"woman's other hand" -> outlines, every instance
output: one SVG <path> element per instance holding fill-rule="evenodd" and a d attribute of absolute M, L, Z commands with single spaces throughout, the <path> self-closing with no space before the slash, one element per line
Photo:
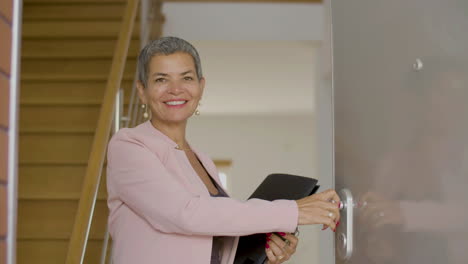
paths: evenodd
<path fill-rule="evenodd" d="M 284 262 L 290 259 L 290 258 L 296 251 L 297 246 L 298 242 L 298 238 L 292 234 L 279 232 L 281 233 L 271 233 L 267 234 L 266 253 L 268 259 L 267 264 L 279 264 Z"/>
<path fill-rule="evenodd" d="M 324 229 L 328 227 L 335 231 L 340 219 L 340 214 L 339 209 L 341 201 L 339 197 L 335 191 L 330 189 L 323 192 L 312 195 L 296 201 L 299 209 L 298 225 L 305 225 L 320 224 L 324 225 Z"/>

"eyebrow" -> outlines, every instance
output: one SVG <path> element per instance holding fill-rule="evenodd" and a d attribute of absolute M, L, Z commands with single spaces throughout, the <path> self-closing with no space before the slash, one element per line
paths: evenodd
<path fill-rule="evenodd" d="M 170 75 L 165 73 L 155 72 L 157 73 L 153 73 L 152 76 L 163 76 L 165 77 Z M 194 73 L 194 71 L 193 70 L 190 70 L 186 71 L 180 74 L 181 76 L 182 74 L 182 76 L 190 73 Z"/>
<path fill-rule="evenodd" d="M 168 74 L 156 72 L 157 73 L 153 73 L 152 76 L 168 76 Z"/>
<path fill-rule="evenodd" d="M 181 75 L 185 75 L 191 73 L 193 73 L 193 70 L 188 70 L 188 71 L 181 73 Z"/>

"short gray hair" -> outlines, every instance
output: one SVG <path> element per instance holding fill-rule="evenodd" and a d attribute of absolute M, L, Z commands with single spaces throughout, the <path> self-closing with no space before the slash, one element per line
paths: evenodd
<path fill-rule="evenodd" d="M 199 55 L 197 51 L 193 45 L 186 41 L 180 38 L 169 36 L 167 37 L 163 37 L 152 41 L 145 46 L 141 51 L 138 58 L 138 77 L 140 82 L 147 88 L 147 83 L 149 71 L 149 64 L 153 56 L 160 55 L 170 55 L 179 52 L 183 52 L 189 54 L 193 58 L 195 66 L 196 73 L 199 80 L 203 77 L 202 73 L 201 62 Z"/>

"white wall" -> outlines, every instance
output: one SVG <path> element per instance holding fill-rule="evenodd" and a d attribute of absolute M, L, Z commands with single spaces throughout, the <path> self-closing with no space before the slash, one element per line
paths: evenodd
<path fill-rule="evenodd" d="M 248 40 L 265 40 L 269 41 L 284 40 L 292 41 L 299 40 L 321 40 L 323 36 L 323 5 L 307 3 L 226 3 L 200 2 L 194 3 L 182 2 L 163 3 L 162 11 L 166 18 L 163 30 L 164 35 L 173 35 L 190 40 L 227 40 L 231 41 Z"/>
<path fill-rule="evenodd" d="M 315 146 L 315 122 L 313 114 L 291 115 L 248 115 L 226 116 L 207 115 L 191 118 L 188 128 L 188 138 L 191 144 L 209 155 L 214 159 L 229 159 L 233 162 L 228 177 L 229 192 L 234 198 L 243 199 L 247 198 L 266 176 L 271 173 L 278 172 L 288 173 L 306 176 L 321 179 L 317 173 Z M 287 263 L 295 264 L 318 263 L 318 227 L 301 227 L 301 241 L 297 252 L 292 260 Z"/>
<path fill-rule="evenodd" d="M 315 62 L 318 57 L 317 51 L 320 47 L 320 42 L 316 41 L 248 41 L 193 41 L 201 56 L 203 73 L 206 79 L 206 85 L 200 110 L 210 114 L 226 114 L 230 115 L 260 113 L 272 114 L 281 113 L 314 113 L 315 104 L 314 95 L 317 66 Z"/>

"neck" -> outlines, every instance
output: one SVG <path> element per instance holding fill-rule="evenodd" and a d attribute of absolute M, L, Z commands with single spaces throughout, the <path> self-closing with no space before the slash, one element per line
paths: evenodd
<path fill-rule="evenodd" d="M 186 129 L 187 121 L 182 122 L 178 123 L 167 123 L 153 119 L 152 118 L 151 122 L 154 127 L 167 136 L 176 143 L 179 147 L 183 149 L 188 148 L 188 144 L 185 137 L 186 133 Z"/>

